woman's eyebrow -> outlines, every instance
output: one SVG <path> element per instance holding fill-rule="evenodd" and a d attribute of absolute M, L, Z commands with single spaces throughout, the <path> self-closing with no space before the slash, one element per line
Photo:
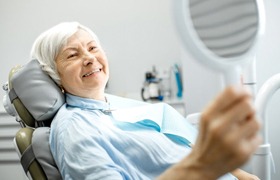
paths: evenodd
<path fill-rule="evenodd" d="M 68 50 L 77 50 L 79 48 L 72 46 L 68 47 L 67 47 L 62 50 L 62 54 L 63 53 Z"/>
<path fill-rule="evenodd" d="M 97 43 L 95 40 L 92 40 L 88 42 L 87 45 L 91 44 L 92 43 L 98 44 Z"/>
<path fill-rule="evenodd" d="M 64 48 L 62 48 L 64 49 L 60 52 L 63 53 L 68 50 L 76 50 L 79 48 L 75 46 L 69 46 Z M 90 45 L 92 43 L 96 44 L 98 43 L 94 40 L 92 40 L 88 42 L 87 45 Z"/>

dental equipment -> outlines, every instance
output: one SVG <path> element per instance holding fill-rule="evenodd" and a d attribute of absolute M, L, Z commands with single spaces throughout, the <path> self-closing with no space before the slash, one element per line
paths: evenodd
<path fill-rule="evenodd" d="M 269 78 L 262 86 L 257 94 L 255 102 L 257 111 L 259 114 L 260 118 L 262 121 L 262 127 L 261 132 L 260 132 L 263 138 L 263 144 L 259 146 L 258 150 L 255 153 L 252 159 L 253 165 L 253 174 L 257 175 L 260 179 L 265 179 L 263 180 L 271 179 L 271 172 L 270 168 L 271 162 L 275 170 L 274 165 L 273 158 L 271 153 L 270 144 L 268 141 L 268 125 L 266 117 L 266 109 L 269 102 L 271 98 L 280 87 L 280 73 Z"/>

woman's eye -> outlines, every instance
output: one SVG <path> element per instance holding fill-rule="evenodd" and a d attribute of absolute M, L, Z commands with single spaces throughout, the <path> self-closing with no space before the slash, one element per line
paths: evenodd
<path fill-rule="evenodd" d="M 94 46 L 90 46 L 92 47 L 89 47 L 89 51 L 92 51 L 98 48 Z"/>
<path fill-rule="evenodd" d="M 77 56 L 77 54 L 75 53 L 73 54 L 71 54 L 67 56 L 67 59 L 69 59 Z"/>

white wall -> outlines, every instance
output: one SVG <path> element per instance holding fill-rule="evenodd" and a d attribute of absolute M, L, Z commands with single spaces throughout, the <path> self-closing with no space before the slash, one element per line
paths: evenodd
<path fill-rule="evenodd" d="M 14 146 L 13 139 L 20 126 L 12 117 L 6 114 L 0 112 L 0 169 L 1 179 L 6 180 L 10 180 L 14 179 L 21 180 L 26 180 L 24 172 L 19 162 L 18 154 L 17 153 Z"/>
<path fill-rule="evenodd" d="M 184 69 L 185 96 L 187 111 L 189 113 L 200 111 L 213 97 L 221 88 L 220 75 L 207 69 L 202 67 L 184 53 L 174 27 L 170 6 L 173 0 L 99 0 L 85 0 L 81 1 L 67 0 L 55 0 L 43 1 L 31 0 L 27 1 L 9 0 L 10 1 L 0 0 L 0 50 L 1 54 L 0 67 L 0 84 L 6 82 L 10 68 L 18 64 L 23 64 L 29 61 L 29 52 L 34 39 L 44 30 L 62 21 L 78 21 L 93 29 L 99 37 L 107 53 L 110 62 L 111 70 L 111 77 L 108 91 L 116 94 L 125 95 L 131 93 L 139 94 L 144 78 L 144 74 L 153 65 L 166 67 L 183 59 Z M 266 36 L 258 53 L 257 64 L 257 78 L 259 87 L 267 79 L 280 71 L 280 52 L 277 47 L 280 43 L 280 25 L 278 17 L 280 17 L 280 1 L 270 0 L 265 1 L 267 20 Z M 278 109 L 280 106 L 280 93 L 276 93 L 269 105 L 267 112 L 270 126 L 270 139 L 277 169 L 280 167 L 280 156 L 275 152 L 280 152 L 280 145 L 277 141 L 280 113 Z M 272 179 L 280 179 L 279 171 Z M 0 90 L 1 100 L 4 92 Z M 4 111 L 1 102 L 0 111 Z"/>

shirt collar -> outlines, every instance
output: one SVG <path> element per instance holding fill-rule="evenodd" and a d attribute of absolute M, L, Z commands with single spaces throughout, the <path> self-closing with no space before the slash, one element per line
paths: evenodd
<path fill-rule="evenodd" d="M 66 94 L 66 104 L 69 106 L 74 107 L 78 107 L 82 109 L 95 110 L 108 110 L 110 108 L 108 103 L 104 101 L 98 100 L 87 98 L 85 98 L 77 96 L 67 93 Z"/>

